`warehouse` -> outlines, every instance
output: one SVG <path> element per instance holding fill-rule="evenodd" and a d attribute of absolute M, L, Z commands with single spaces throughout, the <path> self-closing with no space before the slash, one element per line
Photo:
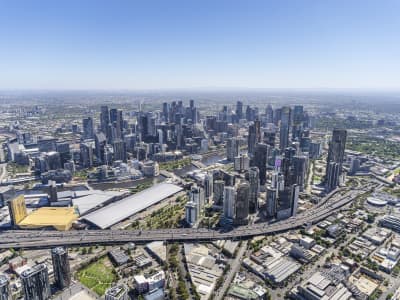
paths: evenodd
<path fill-rule="evenodd" d="M 90 190 L 88 191 L 83 191 L 86 193 L 79 193 L 75 192 L 75 198 L 72 199 L 73 206 L 76 207 L 80 215 L 80 217 L 93 211 L 97 208 L 107 205 L 122 198 L 126 194 L 125 192 L 111 191 Z"/>
<path fill-rule="evenodd" d="M 28 215 L 21 221 L 18 224 L 19 227 L 23 229 L 32 229 L 49 228 L 53 228 L 62 231 L 68 230 L 72 227 L 72 223 L 77 220 L 78 216 L 74 208 L 47 207 L 43 207 L 34 211 Z"/>
<path fill-rule="evenodd" d="M 108 228 L 149 207 L 161 201 L 174 195 L 182 190 L 182 188 L 176 185 L 168 183 L 159 183 L 143 191 L 123 199 L 86 215 L 82 219 L 102 229 Z"/>

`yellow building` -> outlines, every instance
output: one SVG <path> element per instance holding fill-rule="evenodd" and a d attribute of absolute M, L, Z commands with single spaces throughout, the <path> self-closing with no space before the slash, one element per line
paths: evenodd
<path fill-rule="evenodd" d="M 20 195 L 8 202 L 8 204 L 12 225 L 18 225 L 27 215 L 27 211 L 25 202 L 24 195 Z"/>
<path fill-rule="evenodd" d="M 47 228 L 51 227 L 61 231 L 69 230 L 72 226 L 73 222 L 78 219 L 78 215 L 74 208 L 54 207 L 43 207 L 34 211 L 24 218 L 18 225 L 21 229 L 34 229 Z"/>

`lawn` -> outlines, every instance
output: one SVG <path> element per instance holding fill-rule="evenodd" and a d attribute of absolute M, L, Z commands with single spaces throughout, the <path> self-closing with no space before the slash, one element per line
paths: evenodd
<path fill-rule="evenodd" d="M 145 229 L 158 229 L 175 228 L 179 226 L 180 221 L 184 218 L 185 210 L 185 205 L 187 201 L 187 197 L 177 197 L 175 204 L 168 205 L 161 208 L 153 212 L 142 220 L 138 220 L 132 224 L 131 229 L 136 229 L 140 228 Z"/>
<path fill-rule="evenodd" d="M 117 276 L 114 271 L 111 261 L 107 257 L 103 257 L 97 261 L 85 267 L 79 271 L 77 275 L 80 282 L 92 290 L 99 295 L 103 295 L 108 288 L 110 288 L 113 283 L 117 281 Z"/>
<path fill-rule="evenodd" d="M 386 160 L 391 159 L 389 160 L 395 159 L 395 160 L 399 159 L 400 155 L 399 156 L 400 150 L 400 143 L 379 138 L 372 137 L 368 137 L 361 136 L 363 137 L 350 137 L 346 144 L 346 149 L 361 152 L 367 154 L 376 156 Z"/>
<path fill-rule="evenodd" d="M 160 170 L 165 170 L 171 172 L 175 170 L 175 169 L 179 169 L 191 164 L 191 159 L 189 158 L 183 158 L 185 159 L 175 160 L 177 161 L 164 162 L 159 164 Z"/>

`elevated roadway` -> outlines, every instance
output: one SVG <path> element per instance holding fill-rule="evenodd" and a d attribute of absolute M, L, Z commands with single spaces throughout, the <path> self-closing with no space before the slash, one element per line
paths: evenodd
<path fill-rule="evenodd" d="M 251 225 L 238 227 L 229 231 L 200 228 L 184 228 L 149 230 L 89 230 L 60 232 L 56 231 L 18 230 L 4 231 L 0 233 L 0 249 L 5 249 L 12 248 L 17 249 L 22 248 L 26 249 L 45 248 L 49 248 L 57 246 L 97 245 L 118 244 L 123 244 L 128 242 L 141 243 L 145 243 L 158 240 L 172 242 L 207 242 L 215 240 L 229 239 L 234 240 L 248 239 L 256 236 L 273 234 L 282 232 L 301 227 L 306 224 L 316 223 L 324 219 L 349 204 L 356 198 L 364 193 L 369 192 L 368 187 L 362 188 L 364 189 L 341 191 L 332 196 L 327 200 L 304 213 L 299 214 L 295 217 L 273 223 L 259 223 Z"/>

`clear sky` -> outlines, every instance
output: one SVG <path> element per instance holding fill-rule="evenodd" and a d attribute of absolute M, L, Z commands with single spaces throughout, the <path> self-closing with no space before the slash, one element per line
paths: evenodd
<path fill-rule="evenodd" d="M 400 0 L 275 0 L 225 0 L 162 0 L 158 1 L 110 0 L 53 0 L 49 1 L 33 0 L 0 0 L 0 89 L 130 89 L 224 87 L 275 88 L 353 88 L 400 89 Z"/>

